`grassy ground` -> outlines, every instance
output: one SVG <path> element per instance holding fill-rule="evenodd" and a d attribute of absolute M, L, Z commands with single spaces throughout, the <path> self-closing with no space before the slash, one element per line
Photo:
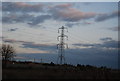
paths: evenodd
<path fill-rule="evenodd" d="M 73 79 L 80 80 L 78 79 L 85 80 L 99 80 L 99 79 L 108 81 L 110 80 L 114 80 L 112 81 L 119 79 L 118 70 L 114 70 L 105 68 L 100 68 L 89 66 L 79 66 L 75 67 L 77 66 L 64 65 L 60 66 L 61 65 L 47 64 L 39 64 L 29 63 L 27 64 L 18 63 L 14 64 L 9 64 L 8 63 L 7 68 L 3 68 L 2 72 L 3 74 L 2 73 L 3 80 L 8 79 Z"/>

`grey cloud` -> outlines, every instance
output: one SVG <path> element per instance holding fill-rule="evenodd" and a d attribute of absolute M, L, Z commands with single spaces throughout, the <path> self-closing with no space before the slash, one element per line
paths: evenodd
<path fill-rule="evenodd" d="M 83 49 L 70 49 L 66 50 L 66 60 L 70 60 L 68 62 L 75 64 L 79 63 L 82 64 L 87 64 L 101 66 L 105 66 L 114 68 L 118 68 L 118 61 L 117 57 L 118 59 L 118 54 L 117 50 L 105 50 L 98 48 L 85 48 Z"/>
<path fill-rule="evenodd" d="M 3 39 L 2 41 L 10 43 L 15 43 L 16 41 L 12 39 Z"/>
<path fill-rule="evenodd" d="M 101 38 L 100 40 L 104 41 L 103 42 L 102 44 L 83 44 L 79 43 L 75 44 L 72 45 L 78 46 L 82 46 L 96 48 L 105 48 L 103 47 L 108 48 L 118 48 L 119 45 L 120 47 L 119 43 L 120 45 L 119 41 L 111 40 L 113 39 L 108 37 L 106 38 Z"/>
<path fill-rule="evenodd" d="M 0 39 L 4 39 L 6 37 L 0 36 Z"/>
<path fill-rule="evenodd" d="M 46 19 L 48 19 L 48 16 L 46 15 L 41 15 L 36 17 L 33 15 L 28 14 L 32 12 L 33 12 L 37 13 L 35 12 L 40 12 L 38 13 L 43 12 L 44 12 L 44 6 L 41 2 L 41 4 L 30 4 L 22 2 L 3 2 L 2 7 L 2 15 L 3 13 L 2 18 L 2 22 L 5 23 L 14 23 L 18 22 L 27 23 L 31 25 L 38 25 L 36 24 L 41 23 Z M 32 23 L 29 23 L 30 22 Z"/>
<path fill-rule="evenodd" d="M 120 41 L 111 40 L 113 41 L 108 41 L 104 42 L 101 46 L 100 44 L 101 47 L 112 48 L 118 48 L 119 45 L 120 47 L 119 42 Z"/>
<path fill-rule="evenodd" d="M 37 4 L 35 5 L 29 4 L 22 2 L 2 2 L 2 9 L 3 11 L 16 12 L 38 12 L 43 11 L 43 6 L 45 5 L 41 4 Z"/>
<path fill-rule="evenodd" d="M 5 23 L 13 23 L 16 22 L 14 23 L 18 22 L 22 22 L 31 21 L 34 17 L 34 16 L 27 14 L 21 14 L 21 15 L 14 13 L 10 13 L 12 14 L 5 15 L 3 14 L 2 18 L 2 22 Z"/>
<path fill-rule="evenodd" d="M 76 43 L 78 44 L 73 44 L 73 45 L 77 46 L 81 46 L 90 47 L 88 46 L 92 47 L 97 45 L 99 44 L 84 44 Z"/>
<path fill-rule="evenodd" d="M 2 22 L 5 23 L 12 23 L 12 19 L 11 19 L 8 17 L 2 17 Z"/>
<path fill-rule="evenodd" d="M 65 50 L 65 59 L 67 64 L 71 64 L 75 65 L 80 64 L 89 65 L 87 64 L 92 65 L 99 67 L 104 66 L 111 68 L 118 68 L 118 62 L 117 51 L 116 50 L 112 50 L 108 51 L 108 50 L 101 51 L 101 49 L 67 49 L 69 50 Z M 35 59 L 39 59 L 42 58 L 44 62 L 50 62 L 48 63 L 52 62 L 56 63 L 57 57 L 58 59 L 58 54 L 48 53 L 44 54 L 32 53 L 32 54 L 30 53 L 28 54 L 17 54 L 21 56 L 29 57 L 33 58 L 34 57 Z"/>
<path fill-rule="evenodd" d="M 120 45 L 119 41 L 116 41 L 109 37 L 105 37 L 107 38 L 101 38 L 100 40 L 104 41 L 102 42 L 104 43 L 100 45 L 101 47 L 112 48 L 118 48 L 119 45 L 120 47 Z"/>
<path fill-rule="evenodd" d="M 20 40 L 10 39 L 8 39 L 4 37 L 3 40 L 3 42 L 14 43 L 27 43 L 25 44 L 30 43 L 34 43 L 32 42 L 24 41 Z"/>
<path fill-rule="evenodd" d="M 78 23 L 74 24 L 76 23 L 67 23 L 64 25 L 70 28 L 71 28 L 75 25 L 78 25 Z"/>
<path fill-rule="evenodd" d="M 7 30 L 9 31 L 13 32 L 11 31 L 15 31 L 19 28 L 14 28 Z"/>
<path fill-rule="evenodd" d="M 99 40 L 106 41 L 112 41 L 112 38 L 110 37 L 105 37 L 107 38 L 102 38 Z"/>
<path fill-rule="evenodd" d="M 4 15 L 3 13 L 2 22 L 5 23 L 12 23 L 21 22 L 26 23 L 33 26 L 34 25 L 38 25 L 36 24 L 42 23 L 46 20 L 51 18 L 51 16 L 49 15 L 39 15 L 41 16 L 34 17 L 34 15 L 24 14 L 20 14 L 10 13 L 12 14 Z"/>
<path fill-rule="evenodd" d="M 119 17 L 118 16 L 120 13 L 120 11 L 117 11 L 113 12 L 109 14 L 100 14 L 96 17 L 95 21 L 99 22 L 102 21 L 110 19 L 115 17 Z"/>
<path fill-rule="evenodd" d="M 23 44 L 23 48 L 33 48 L 43 50 L 53 50 L 57 49 L 56 46 L 57 45 L 51 45 L 45 44 L 41 44 L 29 43 L 23 43 L 22 46 Z"/>
<path fill-rule="evenodd" d="M 78 22 L 80 23 L 76 22 L 78 23 L 74 22 L 68 22 L 64 25 L 70 28 L 74 27 L 72 26 L 84 25 L 89 25 L 94 23 L 88 22 L 80 22 L 82 23 Z"/>
<path fill-rule="evenodd" d="M 119 41 L 116 41 L 111 38 L 107 37 L 105 38 L 104 38 L 99 39 L 103 41 L 103 43 L 101 44 L 83 44 L 77 43 L 79 44 L 74 44 L 72 45 L 79 46 L 84 46 L 88 47 L 91 46 L 91 48 L 82 48 L 70 49 L 66 50 L 67 55 L 65 56 L 70 55 L 70 57 L 65 57 L 68 58 L 68 60 L 72 59 L 72 61 L 68 61 L 72 63 L 88 64 L 100 66 L 104 66 L 103 65 L 108 67 L 117 68 L 118 68 L 118 50 L 120 49 L 116 49 L 116 48 L 120 48 L 117 46 L 120 45 Z M 102 49 L 105 47 L 106 48 L 115 48 L 115 49 L 104 49 L 106 50 Z M 72 62 L 75 60 L 72 58 L 75 58 L 76 62 Z"/>
<path fill-rule="evenodd" d="M 42 50 L 52 51 L 55 50 L 53 51 L 57 50 L 57 45 L 51 44 L 53 45 L 47 44 L 37 44 L 34 42 L 24 41 L 20 40 L 10 39 L 3 38 L 3 42 L 12 43 L 20 43 L 24 46 L 20 46 L 23 48 L 32 48 Z"/>
<path fill-rule="evenodd" d="M 36 25 L 40 23 L 42 23 L 46 20 L 51 18 L 51 16 L 49 15 L 42 15 L 35 17 L 31 20 L 33 22 L 27 24 L 31 25 Z"/>
<path fill-rule="evenodd" d="M 118 26 L 110 28 L 109 29 L 109 30 L 116 31 L 120 31 L 120 26 L 116 27 Z"/>

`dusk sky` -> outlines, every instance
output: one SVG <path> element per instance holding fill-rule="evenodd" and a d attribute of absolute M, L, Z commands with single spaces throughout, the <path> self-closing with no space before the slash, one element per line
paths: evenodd
<path fill-rule="evenodd" d="M 63 26 L 68 28 L 68 32 L 65 31 L 65 35 L 67 35 L 69 40 L 65 40 L 65 43 L 67 43 L 69 48 L 65 49 L 65 53 L 66 63 L 75 65 L 78 64 L 86 64 L 98 66 L 106 66 L 112 68 L 117 68 L 118 66 L 118 31 L 120 31 L 118 24 L 118 14 L 120 14 L 119 10 L 118 9 L 118 2 L 2 2 L 2 14 L 0 14 L 2 17 L 2 35 L 0 38 L 2 39 L 2 43 L 10 44 L 11 45 L 15 48 L 17 55 L 15 58 L 17 60 L 32 60 L 35 58 L 37 62 L 40 62 L 41 57 L 42 58 L 44 63 L 45 62 L 52 62 L 56 63 L 58 55 L 57 44 L 60 42 L 57 40 L 57 36 L 59 36 L 58 29 L 59 28 Z"/>

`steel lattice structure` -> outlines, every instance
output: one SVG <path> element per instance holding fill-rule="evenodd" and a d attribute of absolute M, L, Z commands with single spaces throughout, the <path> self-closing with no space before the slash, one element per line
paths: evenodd
<path fill-rule="evenodd" d="M 61 41 L 59 42 L 61 43 L 57 44 L 58 52 L 58 56 L 57 63 L 62 64 L 63 64 L 63 61 L 65 64 L 65 48 L 68 48 L 68 44 L 65 43 L 65 39 L 66 37 L 68 41 L 68 36 L 66 35 L 64 35 L 64 30 L 66 29 L 68 33 L 68 29 L 63 26 L 62 27 L 58 29 L 58 33 L 61 33 L 61 35 L 57 37 L 58 41 Z M 60 29 L 61 31 L 62 32 L 59 31 Z"/>

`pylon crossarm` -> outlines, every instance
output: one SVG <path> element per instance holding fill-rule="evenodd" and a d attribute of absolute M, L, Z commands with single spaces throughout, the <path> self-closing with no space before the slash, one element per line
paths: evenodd
<path fill-rule="evenodd" d="M 63 36 L 67 38 L 68 41 L 68 36 L 66 35 Z"/>
<path fill-rule="evenodd" d="M 59 42 L 59 38 L 62 36 L 58 36 L 57 39 Z"/>
<path fill-rule="evenodd" d="M 68 49 L 68 44 L 65 43 L 66 48 Z"/>

